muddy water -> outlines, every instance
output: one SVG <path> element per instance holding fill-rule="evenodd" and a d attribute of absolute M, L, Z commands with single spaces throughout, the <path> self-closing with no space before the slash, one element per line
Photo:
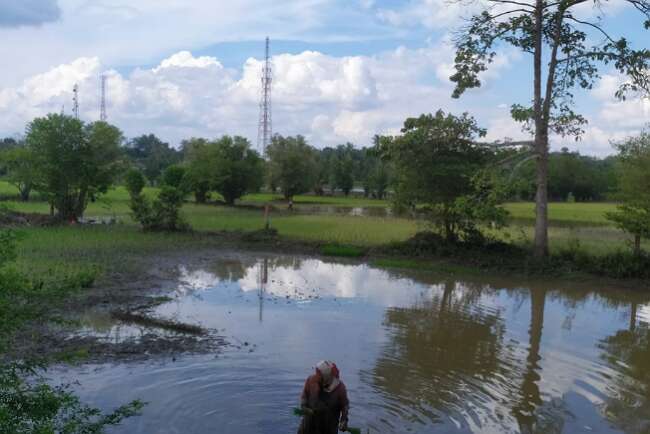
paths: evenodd
<path fill-rule="evenodd" d="M 308 258 L 232 255 L 214 258 L 206 265 L 179 264 L 174 300 L 159 307 L 156 313 L 220 330 L 233 344 L 221 353 L 142 362 L 87 366 L 65 371 L 61 379 L 80 381 L 79 392 L 88 402 L 107 408 L 136 397 L 149 402 L 143 415 L 110 432 L 132 433 L 294 433 L 298 422 L 289 409 L 296 404 L 302 383 L 316 361 L 327 358 L 338 362 L 352 402 L 351 423 L 373 433 L 500 433 L 504 432 L 575 433 L 647 433 L 650 429 L 650 307 L 648 299 L 630 292 L 573 283 L 564 287 L 554 283 L 487 278 L 444 278 L 423 272 L 384 271 L 366 265 L 333 263 Z M 111 339 L 143 332 L 102 319 L 88 320 L 86 327 Z"/>

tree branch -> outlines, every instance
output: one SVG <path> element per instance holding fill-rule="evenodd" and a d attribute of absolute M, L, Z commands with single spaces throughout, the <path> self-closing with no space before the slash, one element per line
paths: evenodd
<path fill-rule="evenodd" d="M 566 16 L 565 18 L 573 21 L 580 24 L 584 25 L 589 26 L 597 30 L 604 35 L 606 39 L 613 43 L 617 42 L 606 32 L 599 26 L 595 24 L 577 19 L 571 16 Z"/>
<path fill-rule="evenodd" d="M 535 8 L 535 5 L 511 0 L 487 0 L 491 3 L 507 4 L 511 4 L 526 7 L 533 9 Z"/>

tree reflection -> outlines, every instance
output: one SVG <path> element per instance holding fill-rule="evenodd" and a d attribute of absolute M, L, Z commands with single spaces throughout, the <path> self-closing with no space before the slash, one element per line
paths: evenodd
<path fill-rule="evenodd" d="M 544 316 L 547 292 L 545 289 L 530 289 L 530 303 L 531 307 L 528 349 L 525 368 L 518 394 L 513 411 L 514 416 L 522 433 L 552 433 L 561 432 L 563 425 L 563 418 L 559 411 L 563 408 L 550 405 L 545 405 L 541 397 L 539 385 L 541 378 L 541 369 L 540 365 L 541 357 L 540 351 L 544 324 Z"/>
<path fill-rule="evenodd" d="M 627 330 L 621 330 L 602 340 L 600 346 L 604 351 L 602 356 L 606 363 L 617 373 L 612 379 L 610 391 L 610 396 L 605 405 L 606 414 L 614 423 L 626 432 L 632 434 L 650 433 L 650 330 L 647 323 L 637 323 L 637 314 L 638 304 L 635 300 L 630 305 L 629 325 Z"/>
<path fill-rule="evenodd" d="M 471 410 L 477 410 L 490 393 L 482 386 L 493 379 L 507 374 L 507 368 L 502 365 L 500 355 L 504 350 L 504 328 L 499 311 L 481 307 L 475 303 L 477 289 L 457 288 L 456 282 L 444 282 L 441 293 L 428 300 L 424 300 L 409 308 L 392 308 L 387 310 L 385 320 L 391 338 L 377 362 L 372 374 L 375 386 L 391 399 L 395 399 L 405 408 L 414 409 L 435 419 L 432 409 L 446 413 L 476 407 Z M 484 391 L 485 396 L 477 396 L 477 391 Z"/>

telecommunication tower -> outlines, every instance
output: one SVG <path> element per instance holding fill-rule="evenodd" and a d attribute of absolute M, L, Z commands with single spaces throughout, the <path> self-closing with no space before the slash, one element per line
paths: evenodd
<path fill-rule="evenodd" d="M 101 76 L 100 85 L 100 121 L 106 122 L 107 120 L 106 105 L 106 100 L 105 96 L 106 90 L 106 77 L 103 73 Z"/>
<path fill-rule="evenodd" d="M 79 119 L 79 107 L 78 90 L 78 86 L 76 83 L 73 87 L 73 114 L 76 119 Z"/>
<path fill-rule="evenodd" d="M 262 155 L 266 156 L 267 148 L 271 141 L 272 135 L 272 119 L 271 100 L 272 78 L 272 66 L 270 56 L 270 41 L 267 36 L 265 47 L 265 58 L 261 80 L 262 85 L 261 90 L 260 109 L 258 131 L 258 148 Z"/>

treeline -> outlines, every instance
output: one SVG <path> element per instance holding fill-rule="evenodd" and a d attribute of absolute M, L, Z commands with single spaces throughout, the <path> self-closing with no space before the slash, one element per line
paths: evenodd
<path fill-rule="evenodd" d="M 619 156 L 611 156 L 603 159 L 581 155 L 577 152 L 570 152 L 566 147 L 559 152 L 554 152 L 549 155 L 549 199 L 553 201 L 601 201 L 613 199 L 618 189 L 618 182 L 616 167 Z M 510 199 L 515 200 L 534 201 L 536 189 L 535 180 L 535 168 L 534 161 L 528 159 L 511 174 Z"/>
<path fill-rule="evenodd" d="M 313 159 L 313 167 L 304 175 L 305 181 L 298 194 L 309 192 L 320 195 L 355 193 L 374 198 L 386 198 L 393 179 L 391 166 L 381 159 L 375 146 L 359 148 L 350 143 L 319 149 L 309 146 L 303 138 L 297 138 L 304 146 L 284 151 L 296 153 L 298 159 Z M 141 170 L 149 185 L 159 186 L 166 168 L 176 165 L 187 167 L 194 184 L 193 189 L 197 202 L 204 203 L 209 199 L 210 191 L 214 191 L 209 173 L 211 165 L 217 173 L 218 153 L 209 150 L 222 139 L 211 140 L 200 138 L 184 139 L 178 150 L 152 133 L 125 140 L 119 143 L 128 164 Z M 614 200 L 618 187 L 616 168 L 618 156 L 611 156 L 603 159 L 582 155 L 564 148 L 559 152 L 551 153 L 549 159 L 549 198 L 554 201 L 576 201 L 581 202 Z M 23 139 L 5 138 L 0 141 L 0 175 L 14 183 L 20 192 L 21 200 L 28 200 L 32 187 L 31 162 Z M 535 194 L 535 161 L 529 160 L 517 166 L 509 175 L 507 199 L 517 201 L 533 201 Z M 252 145 L 242 137 L 228 138 L 224 140 L 234 140 L 252 151 Z M 274 190 L 278 188 L 277 177 L 271 176 L 267 185 Z M 265 184 L 265 174 L 258 173 L 258 188 Z M 282 142 L 287 140 L 278 136 L 273 140 Z"/>
<path fill-rule="evenodd" d="M 50 204 L 52 215 L 60 219 L 75 221 L 82 217 L 88 204 L 119 182 L 125 184 L 130 194 L 133 217 L 147 230 L 178 230 L 187 227 L 182 221 L 180 211 L 186 196 L 193 194 L 197 202 L 206 202 L 214 192 L 230 206 L 246 194 L 258 191 L 264 186 L 290 200 L 295 195 L 311 192 L 318 194 L 337 191 L 347 195 L 361 183 L 364 195 L 383 198 L 390 187 L 393 209 L 416 213 L 432 222 L 447 241 L 484 243 L 484 228 L 499 228 L 507 223 L 506 214 L 500 204 L 513 198 L 530 199 L 534 188 L 531 163 L 536 154 L 517 143 L 494 144 L 481 142 L 486 133 L 468 113 L 457 116 L 440 111 L 406 119 L 399 135 L 376 137 L 374 147 L 357 149 L 350 144 L 319 150 L 312 146 L 302 136 L 286 137 L 275 134 L 263 159 L 246 138 L 225 136 L 214 140 L 195 138 L 184 141 L 177 151 L 151 134 L 126 141 L 118 128 L 105 122 L 86 123 L 69 116 L 54 114 L 35 119 L 27 125 L 25 140 L 3 140 L 0 158 L 6 178 L 17 187 L 23 200 L 28 200 L 32 189 Z M 642 238 L 650 238 L 650 165 L 650 138 L 644 133 L 617 145 L 618 157 L 599 160 L 563 150 L 550 156 L 550 196 L 559 200 L 601 200 L 615 193 L 621 204 L 619 211 L 606 217 L 635 237 L 635 252 L 640 255 Z M 142 192 L 147 183 L 158 186 L 158 196 L 152 199 Z"/>

